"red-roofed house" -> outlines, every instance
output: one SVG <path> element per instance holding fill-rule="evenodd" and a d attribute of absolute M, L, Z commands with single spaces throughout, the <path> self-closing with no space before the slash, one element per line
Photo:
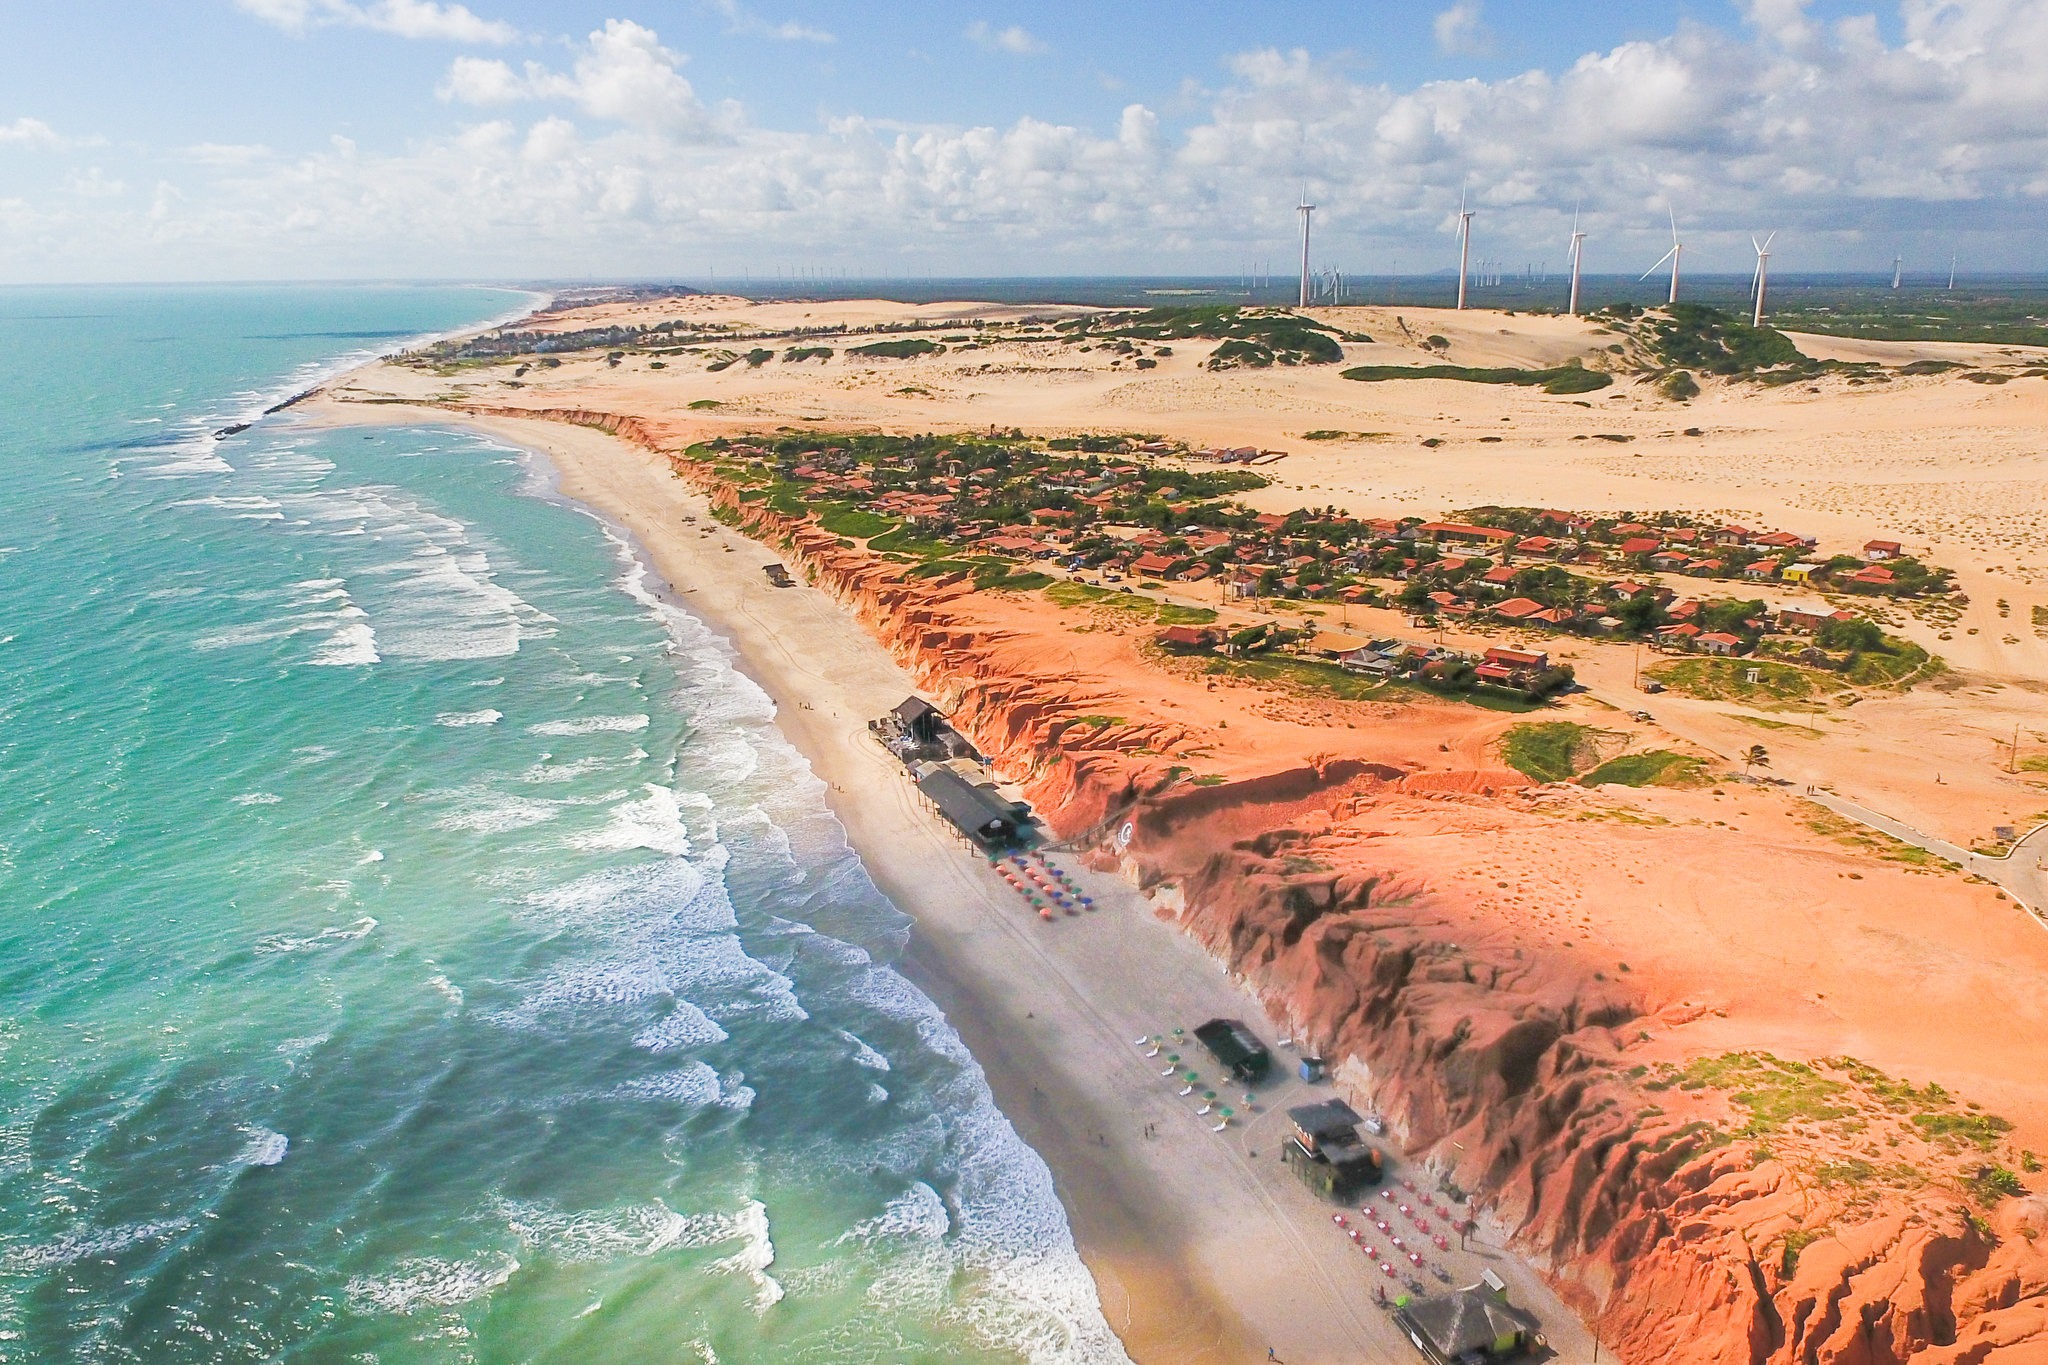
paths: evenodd
<path fill-rule="evenodd" d="M 1899 542 L 1883 540 L 1871 540 L 1863 548 L 1863 557 L 1868 561 L 1874 562 L 1901 557 L 1904 550 Z"/>
<path fill-rule="evenodd" d="M 1699 635 L 1695 643 L 1703 652 L 1721 656 L 1731 656 L 1747 651 L 1748 643 L 1738 636 L 1723 632 L 1710 632 Z"/>
<path fill-rule="evenodd" d="M 1622 542 L 1618 549 L 1621 554 L 1629 556 L 1651 554 L 1660 549 L 1661 541 L 1652 537 L 1632 537 Z"/>
<path fill-rule="evenodd" d="M 1493 614 L 1500 619 L 1513 622 L 1525 620 L 1543 611 L 1543 604 L 1527 598 L 1517 597 L 1502 603 L 1494 608 Z"/>

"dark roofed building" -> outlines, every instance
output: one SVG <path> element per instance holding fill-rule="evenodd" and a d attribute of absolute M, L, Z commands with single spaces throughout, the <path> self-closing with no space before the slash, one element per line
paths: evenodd
<path fill-rule="evenodd" d="M 1015 844 L 1028 818 L 1027 809 L 1001 796 L 993 787 L 970 781 L 952 768 L 934 763 L 920 770 L 915 779 L 920 792 L 966 837 L 987 852 Z"/>
<path fill-rule="evenodd" d="M 1485 1285 L 1477 1285 L 1444 1294 L 1421 1298 L 1396 1311 L 1394 1318 L 1431 1365 L 1463 1365 L 1467 1362 L 1500 1360 L 1522 1353 L 1540 1342 L 1538 1320 L 1531 1314 L 1512 1305 Z"/>
<path fill-rule="evenodd" d="M 1383 1175 L 1382 1155 L 1358 1136 L 1359 1115 L 1342 1101 L 1333 1099 L 1318 1104 L 1294 1107 L 1287 1110 L 1293 1131 L 1282 1144 L 1282 1159 L 1304 1183 L 1327 1199 L 1346 1200 L 1364 1186 L 1378 1183 Z"/>
<path fill-rule="evenodd" d="M 891 711 L 904 734 L 920 743 L 936 742 L 947 725 L 944 715 L 935 707 L 921 698 L 912 696 Z"/>

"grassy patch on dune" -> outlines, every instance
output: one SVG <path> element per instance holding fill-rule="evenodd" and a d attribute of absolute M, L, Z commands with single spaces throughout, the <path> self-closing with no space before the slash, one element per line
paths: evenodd
<path fill-rule="evenodd" d="M 1377 365 L 1355 367 L 1342 372 L 1344 378 L 1361 382 L 1383 382 L 1402 379 L 1443 379 L 1486 384 L 1538 387 L 1551 394 L 1573 394 L 1597 391 L 1612 385 L 1612 375 L 1578 366 L 1563 366 L 1542 370 L 1511 367 L 1484 368 L 1450 365 L 1410 366 Z"/>
<path fill-rule="evenodd" d="M 1763 660 L 1702 657 L 1680 660 L 1648 670 L 1645 674 L 1676 692 L 1704 699 L 1767 704 L 1817 705 L 1843 686 L 1843 679 L 1811 669 Z M 1752 669 L 1759 675 L 1755 683 L 1748 681 Z"/>
<path fill-rule="evenodd" d="M 1564 782 L 1574 776 L 1593 756 L 1593 731 L 1589 726 L 1568 722 L 1537 722 L 1514 725 L 1502 735 L 1500 743 L 1502 758 L 1510 767 L 1539 782 Z"/>
<path fill-rule="evenodd" d="M 1664 750 L 1654 750 L 1641 753 L 1625 754 L 1599 765 L 1580 779 L 1584 786 L 1621 785 L 1632 787 L 1657 786 L 1689 786 L 1705 780 L 1705 760 Z"/>
<path fill-rule="evenodd" d="M 1157 601 L 1136 593 L 1128 593 L 1065 580 L 1051 581 L 1044 589 L 1045 597 L 1056 605 L 1067 607 L 1082 606 L 1101 606 L 1163 625 L 1207 625 L 1215 622 L 1217 615 L 1214 610 Z"/>

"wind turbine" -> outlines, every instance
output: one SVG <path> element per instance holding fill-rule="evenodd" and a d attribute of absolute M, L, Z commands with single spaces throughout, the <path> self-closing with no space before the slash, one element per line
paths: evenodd
<path fill-rule="evenodd" d="M 1574 225 L 1569 250 L 1571 273 L 1569 313 L 1575 316 L 1579 313 L 1582 252 L 1583 242 L 1587 234 L 1579 229 L 1579 213 L 1575 207 Z"/>
<path fill-rule="evenodd" d="M 1301 260 L 1299 298 L 1299 306 L 1305 308 L 1311 303 L 1311 288 L 1309 262 L 1311 219 L 1316 206 L 1307 200 L 1307 186 L 1304 182 L 1301 202 L 1296 209 L 1301 216 Z"/>
<path fill-rule="evenodd" d="M 1660 269 L 1667 259 L 1671 264 L 1671 281 L 1668 302 L 1675 305 L 1679 300 L 1680 274 L 1683 249 L 1675 222 L 1675 211 L 1667 205 L 1671 218 L 1673 245 L 1670 251 L 1639 278 L 1646 279 Z"/>
<path fill-rule="evenodd" d="M 1461 191 L 1460 222 L 1460 233 L 1461 251 L 1456 308 L 1464 311 L 1467 303 L 1467 283 L 1469 264 L 1470 231 L 1473 212 L 1466 209 L 1464 195 Z"/>
<path fill-rule="evenodd" d="M 1891 285 L 1892 291 L 1897 291 L 1901 288 L 1903 259 L 1901 255 L 1895 255 L 1894 264 L 1894 272 Z"/>
<path fill-rule="evenodd" d="M 1755 297 L 1752 326 L 1760 329 L 1763 325 L 1770 253 L 1770 246 L 1776 235 L 1773 231 L 1759 244 L 1753 236 L 1752 241 L 1756 251 L 1757 263 L 1754 284 Z"/>

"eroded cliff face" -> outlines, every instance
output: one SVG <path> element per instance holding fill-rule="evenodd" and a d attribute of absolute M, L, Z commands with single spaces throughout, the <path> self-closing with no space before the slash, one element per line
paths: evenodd
<path fill-rule="evenodd" d="M 674 456 L 678 474 L 709 495 L 722 517 L 781 549 L 807 578 L 853 611 L 1063 835 L 1162 895 L 1159 903 L 1327 1055 L 1416 1151 L 1481 1198 L 1491 1221 L 1541 1264 L 1619 1358 L 1636 1362 L 1967 1365 L 2048 1362 L 2048 1205 L 2039 1197 L 2002 1200 L 1988 1219 L 1961 1184 L 1975 1158 L 1970 1146 L 1940 1139 L 1854 1065 L 1787 1068 L 1791 1081 L 1828 1097 L 1825 1107 L 1762 1128 L 1755 1107 L 1662 1061 L 1654 1041 L 1688 1021 L 1682 1008 L 1652 1003 L 1565 953 L 1532 949 L 1470 907 L 1449 903 L 1406 863 L 1385 818 L 1432 802 L 1447 817 L 1483 818 L 1517 777 L 1495 772 L 1432 773 L 1340 756 L 1212 787 L 1189 786 L 1162 756 L 1186 740 L 1170 722 L 1084 723 L 1104 703 L 1087 681 L 1021 666 L 1003 638 L 963 611 L 968 589 L 956 579 L 904 579 L 896 567 L 807 523 L 745 501 L 700 463 Z M 504 412 L 595 425 L 660 452 L 683 444 L 647 422 L 598 412 Z M 1846 1133 L 1894 1163 L 1835 1159 Z"/>

